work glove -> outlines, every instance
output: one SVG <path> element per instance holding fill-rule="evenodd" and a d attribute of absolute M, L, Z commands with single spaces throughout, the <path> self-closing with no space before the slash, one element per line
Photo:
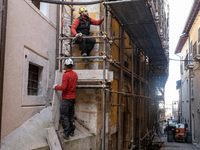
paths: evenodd
<path fill-rule="evenodd" d="M 55 90 L 55 86 L 57 86 L 57 84 L 56 84 L 54 85 L 53 86 L 53 90 Z"/>
<path fill-rule="evenodd" d="M 78 33 L 74 36 L 77 38 L 82 36 L 82 33 Z"/>

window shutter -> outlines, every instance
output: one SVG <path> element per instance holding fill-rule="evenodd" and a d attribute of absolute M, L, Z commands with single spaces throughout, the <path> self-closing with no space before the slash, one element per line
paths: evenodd
<path fill-rule="evenodd" d="M 200 28 L 198 28 L 198 43 L 200 43 Z"/>
<path fill-rule="evenodd" d="M 200 54 L 200 26 L 198 29 L 198 54 Z"/>

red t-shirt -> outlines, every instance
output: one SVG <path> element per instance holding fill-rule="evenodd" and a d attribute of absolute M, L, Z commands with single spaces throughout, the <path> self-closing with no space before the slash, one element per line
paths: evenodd
<path fill-rule="evenodd" d="M 76 88 L 78 77 L 77 73 L 73 71 L 71 70 L 73 69 L 70 69 L 64 72 L 66 73 L 63 74 L 62 81 L 62 85 L 60 86 L 55 86 L 55 90 L 59 90 L 62 91 L 62 99 L 75 99 L 75 94 Z"/>
<path fill-rule="evenodd" d="M 79 20 L 80 19 L 76 18 L 71 28 L 71 33 L 72 31 L 73 35 L 76 35 L 77 34 L 76 30 L 79 25 Z M 90 17 L 91 21 L 91 24 L 94 25 L 100 25 L 103 21 L 103 19 L 96 20 L 91 18 Z M 82 18 L 86 23 L 87 19 L 85 18 Z"/>

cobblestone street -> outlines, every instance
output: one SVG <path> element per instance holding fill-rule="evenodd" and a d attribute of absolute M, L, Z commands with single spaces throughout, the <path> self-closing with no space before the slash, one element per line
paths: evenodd
<path fill-rule="evenodd" d="M 200 147 L 197 147 L 196 145 L 188 143 L 180 142 L 167 142 L 167 138 L 165 137 L 164 139 L 165 141 L 162 148 L 159 150 L 200 150 Z"/>

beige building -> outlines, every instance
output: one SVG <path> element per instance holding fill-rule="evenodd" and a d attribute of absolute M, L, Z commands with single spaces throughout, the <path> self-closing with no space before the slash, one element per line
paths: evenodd
<path fill-rule="evenodd" d="M 57 6 L 52 4 L 35 2 L 35 6 L 30 0 L 14 0 L 1 2 L 2 9 L 7 2 L 7 20 L 5 40 L 5 51 L 4 72 L 0 72 L 4 75 L 3 82 L 2 114 L 1 125 L 1 139 L 3 139 L 12 132 L 48 105 L 52 95 L 52 87 L 54 83 L 55 62 L 56 50 L 56 38 L 58 25 L 57 24 Z"/>
<path fill-rule="evenodd" d="M 199 9 L 200 5 L 200 1 L 198 0 L 194 0 L 194 2 L 187 20 L 183 31 L 183 35 L 181 36 L 176 48 L 175 53 L 181 53 L 181 88 L 180 97 L 181 97 L 180 101 L 182 102 L 181 111 L 181 122 L 184 123 L 188 123 L 189 127 L 189 128 L 192 132 L 193 142 L 200 143 L 200 130 L 199 126 L 200 122 L 200 113 L 199 109 L 200 105 L 200 94 L 199 96 L 200 86 L 199 80 L 200 76 L 199 68 L 200 54 L 200 45 L 199 47 L 200 39 L 200 19 L 199 17 L 200 13 Z"/>

